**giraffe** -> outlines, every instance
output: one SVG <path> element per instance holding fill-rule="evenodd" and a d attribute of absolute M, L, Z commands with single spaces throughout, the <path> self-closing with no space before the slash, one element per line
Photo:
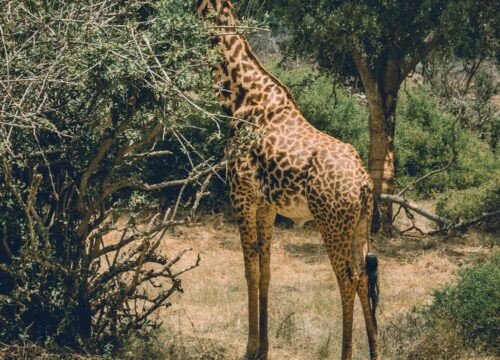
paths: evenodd
<path fill-rule="evenodd" d="M 266 71 L 252 51 L 246 38 L 237 31 L 238 22 L 232 3 L 228 0 L 196 0 L 196 10 L 203 20 L 212 12 L 219 32 L 213 39 L 214 44 L 220 48 L 223 58 L 215 72 L 216 80 L 221 86 L 219 97 L 227 114 L 232 117 L 229 143 L 225 151 L 236 159 L 228 169 L 231 203 L 239 226 L 248 292 L 248 337 L 246 359 L 267 359 L 269 346 L 268 335 L 268 293 L 270 278 L 271 241 L 276 213 L 285 216 L 300 224 L 313 219 L 321 232 L 328 255 L 339 285 L 342 305 L 343 329 L 342 359 L 352 359 L 353 308 L 356 292 L 360 298 L 367 332 L 371 359 L 379 359 L 375 310 L 378 297 L 377 258 L 370 250 L 370 227 L 373 208 L 372 182 L 354 147 L 317 130 L 304 118 L 289 91 L 282 83 Z"/>

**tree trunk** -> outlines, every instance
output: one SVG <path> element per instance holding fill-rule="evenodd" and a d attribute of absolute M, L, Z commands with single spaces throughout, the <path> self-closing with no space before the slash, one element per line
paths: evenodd
<path fill-rule="evenodd" d="M 368 167 L 374 185 L 374 189 L 377 199 L 381 193 L 390 194 L 394 194 L 395 186 L 394 142 L 395 120 L 395 113 L 393 112 L 385 116 L 384 111 L 380 111 L 374 112 L 370 111 L 369 121 L 370 137 L 370 141 Z M 393 215 L 392 208 L 392 204 L 379 202 L 381 219 L 380 217 L 380 221 L 381 231 L 386 235 L 391 235 L 392 219 Z"/>
<path fill-rule="evenodd" d="M 369 122 L 370 140 L 368 168 L 374 184 L 375 199 L 379 197 L 381 193 L 393 194 L 395 189 L 394 137 L 395 133 L 395 121 L 397 94 L 401 83 L 400 64 L 396 57 L 389 54 L 386 60 L 374 69 L 369 66 L 366 55 L 361 51 L 354 49 L 352 55 L 365 89 L 365 93 L 367 97 L 369 110 Z M 392 204 L 385 204 L 378 201 L 381 213 L 380 224 L 381 231 L 387 235 L 391 235 L 392 221 Z"/>
<path fill-rule="evenodd" d="M 370 138 L 368 167 L 374 186 L 375 198 L 377 199 L 381 193 L 394 194 L 396 177 L 395 173 L 394 140 L 395 135 L 396 99 L 397 89 L 392 92 L 388 92 L 381 89 L 383 88 L 376 83 L 368 88 L 365 84 L 365 91 L 368 99 L 369 115 L 369 126 Z M 380 208 L 380 229 L 384 235 L 391 235 L 393 211 L 392 210 L 392 205 L 378 201 L 378 205 Z M 384 81 L 381 85 L 387 85 Z"/>

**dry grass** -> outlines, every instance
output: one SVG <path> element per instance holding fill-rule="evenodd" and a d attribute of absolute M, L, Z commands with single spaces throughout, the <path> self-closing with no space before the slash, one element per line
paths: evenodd
<path fill-rule="evenodd" d="M 199 252 L 201 259 L 200 267 L 183 275 L 184 294 L 173 297 L 171 307 L 159 311 L 157 315 L 163 322 L 163 326 L 154 338 L 132 340 L 119 356 L 120 359 L 157 359 L 186 360 L 190 359 L 219 360 L 242 359 L 245 350 L 247 331 L 246 315 L 247 297 L 243 263 L 237 226 L 230 222 L 225 222 L 219 217 L 203 217 L 203 223 L 193 227 L 181 226 L 164 235 L 162 252 L 170 256 L 190 246 L 194 250 L 184 256 L 178 268 L 194 263 Z M 340 357 L 342 321 L 339 291 L 319 234 L 311 225 L 301 230 L 288 229 L 282 225 L 276 228 L 272 247 L 270 299 L 270 360 L 293 359 L 334 359 Z M 410 309 L 430 302 L 432 290 L 454 280 L 458 268 L 472 259 L 481 259 L 494 250 L 498 238 L 478 233 L 463 238 L 435 239 L 395 238 L 374 243 L 380 262 L 381 300 L 379 315 L 381 346 L 385 359 L 471 359 L 491 360 L 496 359 L 468 353 L 459 341 L 448 335 L 446 327 L 437 336 L 414 338 L 403 333 L 409 328 L 402 325 L 407 320 Z M 354 321 L 354 359 L 366 359 L 369 355 L 361 307 L 356 301 Z M 0 347 L 0 358 L 19 359 L 39 359 L 58 358 L 42 351 L 31 351 L 27 358 L 24 347 L 4 348 Z M 427 350 L 432 355 L 436 344 L 447 346 L 438 356 L 415 355 L 414 349 Z M 403 229 L 410 222 L 403 216 L 398 217 L 398 226 Z M 105 243 L 116 241 L 118 234 L 112 234 Z M 429 224 L 417 219 L 421 227 L 428 230 Z M 72 358 L 67 354 L 60 358 Z"/>
<path fill-rule="evenodd" d="M 247 332 L 246 315 L 246 286 L 237 225 L 230 223 L 216 223 L 206 218 L 203 225 L 192 227 L 177 227 L 174 232 L 165 235 L 163 251 L 172 254 L 185 247 L 192 247 L 195 251 L 184 259 L 189 264 L 199 252 L 202 260 L 200 267 L 184 276 L 183 285 L 185 292 L 180 298 L 173 299 L 173 306 L 159 313 L 164 323 L 162 336 L 169 351 L 168 357 L 174 359 L 241 359 L 245 349 Z M 319 234 L 311 228 L 294 230 L 277 227 L 272 247 L 270 299 L 270 359 L 316 359 L 339 358 L 341 350 L 341 308 L 339 291 Z M 425 241 L 405 238 L 385 240 L 383 244 L 377 244 L 380 262 L 381 300 L 379 319 L 381 326 L 382 349 L 396 346 L 388 336 L 391 328 L 400 321 L 411 308 L 428 303 L 431 298 L 432 289 L 437 288 L 454 279 L 458 267 L 471 256 L 479 256 L 492 250 L 484 246 L 485 240 L 475 239 L 466 241 L 454 239 Z M 356 301 L 354 332 L 354 359 L 367 359 L 368 349 L 361 306 Z M 385 351 L 385 358 L 399 359 L 398 355 L 391 355 L 391 351 Z"/>

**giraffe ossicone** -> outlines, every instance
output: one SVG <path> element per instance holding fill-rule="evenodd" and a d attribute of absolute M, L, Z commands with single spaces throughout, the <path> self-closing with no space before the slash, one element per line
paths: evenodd
<path fill-rule="evenodd" d="M 371 359 L 379 359 L 375 311 L 378 293 L 376 256 L 370 252 L 370 227 L 373 208 L 372 182 L 357 153 L 353 147 L 315 129 L 302 115 L 288 89 L 278 80 L 265 70 L 251 49 L 244 35 L 237 33 L 238 22 L 230 0 L 197 0 L 196 5 L 199 15 L 204 19 L 212 11 L 222 32 L 214 37 L 214 43 L 220 47 L 224 60 L 217 67 L 215 76 L 221 87 L 219 96 L 228 114 L 232 116 L 231 131 L 227 152 L 238 155 L 229 168 L 230 198 L 239 225 L 248 291 L 248 338 L 246 355 L 248 359 L 266 359 L 269 347 L 267 306 L 270 275 L 270 247 L 276 213 L 301 223 L 313 218 L 322 235 L 328 255 L 339 285 L 342 303 L 343 321 L 342 359 L 352 359 L 352 337 L 354 300 L 357 292 L 361 302 L 368 336 Z M 250 141 L 237 141 L 240 134 L 250 132 L 259 134 Z"/>

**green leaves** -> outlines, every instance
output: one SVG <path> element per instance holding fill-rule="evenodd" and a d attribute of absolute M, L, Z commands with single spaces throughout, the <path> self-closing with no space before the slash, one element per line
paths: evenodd
<path fill-rule="evenodd" d="M 316 60 L 321 67 L 331 70 L 344 77 L 358 76 L 349 54 L 354 46 L 360 47 L 367 56 L 372 69 L 376 73 L 382 71 L 389 56 L 402 63 L 406 58 L 419 57 L 425 39 L 432 33 L 440 39 L 439 45 L 454 48 L 464 57 L 494 57 L 498 55 L 499 24 L 497 15 L 500 11 L 498 2 L 463 0 L 459 1 L 439 0 L 411 1 L 398 0 L 376 1 L 331 1 L 327 0 L 291 1 L 274 0 L 266 2 L 267 9 L 272 11 L 284 29 L 278 28 L 286 34 L 285 47 L 287 56 L 299 56 Z"/>
<path fill-rule="evenodd" d="M 497 355 L 500 353 L 498 327 L 500 308 L 500 291 L 498 287 L 500 280 L 500 253 L 495 253 L 490 260 L 467 269 L 462 270 L 459 274 L 459 280 L 456 285 L 448 286 L 434 293 L 434 301 L 428 311 L 428 316 L 445 316 L 452 324 L 456 324 L 459 336 L 471 347 L 482 347 L 489 352 Z"/>
<path fill-rule="evenodd" d="M 205 120 L 201 114 L 207 107 L 205 101 L 215 99 L 210 65 L 213 61 L 208 34 L 190 2 L 182 0 L 128 1 L 7 1 L 3 2 L 0 17 L 0 158 L 0 325 L 0 341 L 15 341 L 22 336 L 31 341 L 76 347 L 91 346 L 102 349 L 107 345 L 115 345 L 132 331 L 151 328 L 158 324 L 148 316 L 157 308 L 164 305 L 171 294 L 182 290 L 179 279 L 170 271 L 167 259 L 157 252 L 158 244 L 147 246 L 166 225 L 157 221 L 163 219 L 167 225 L 175 222 L 175 211 L 153 218 L 148 229 L 138 227 L 134 218 L 147 207 L 158 206 L 158 197 L 130 190 L 134 184 L 183 178 L 193 170 L 173 133 L 180 135 L 194 124 L 210 133 L 216 126 L 213 119 Z M 161 297 L 139 296 L 134 300 L 144 302 L 137 314 L 129 312 L 135 307 L 122 306 L 138 293 L 141 283 L 160 277 Z M 118 216 L 124 214 L 133 218 L 126 223 L 122 246 L 103 251 L 103 237 L 117 227 Z M 126 249 L 105 268 L 101 267 L 111 254 L 126 245 Z M 146 280 L 142 266 L 149 263 L 157 271 Z M 206 135 L 199 141 L 209 153 L 211 144 Z M 171 158 L 167 160 L 147 156 L 162 151 Z M 168 198 L 185 199 L 170 188 Z M 140 275 L 135 283 L 130 283 L 130 272 Z"/>

